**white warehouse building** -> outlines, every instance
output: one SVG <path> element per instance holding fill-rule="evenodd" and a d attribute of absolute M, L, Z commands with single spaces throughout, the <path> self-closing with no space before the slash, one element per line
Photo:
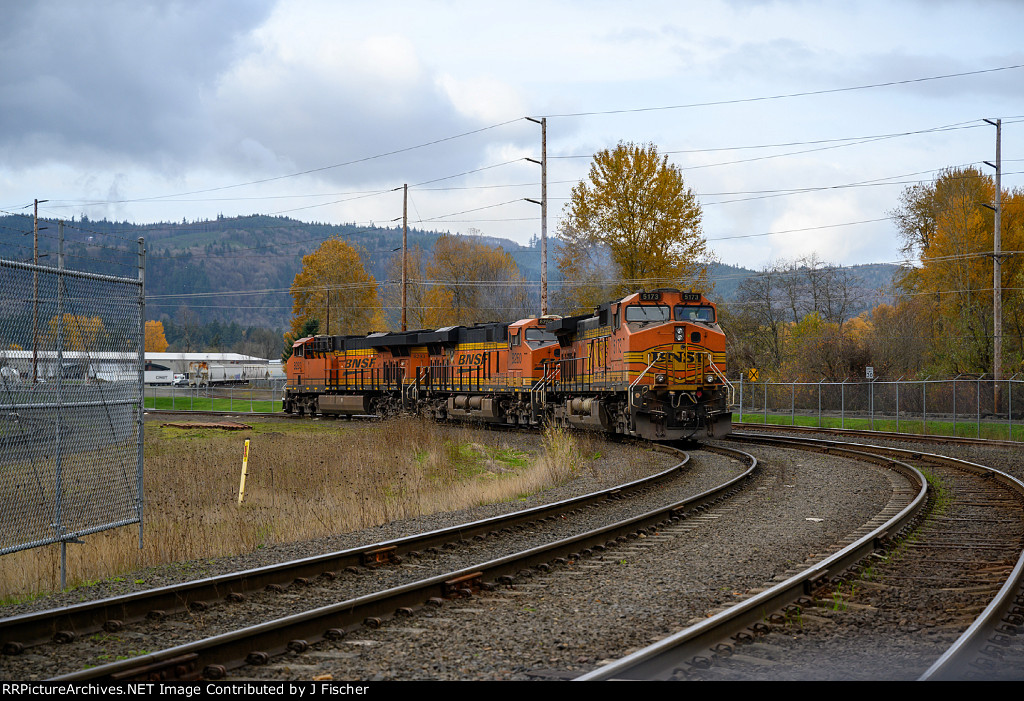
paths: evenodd
<path fill-rule="evenodd" d="M 281 379 L 285 377 L 281 362 L 234 353 L 147 353 L 145 355 L 145 383 L 150 384 L 172 384 L 177 377 L 179 385 L 189 380 L 194 384 L 219 384 Z M 131 381 L 137 377 L 137 355 L 117 352 L 97 352 L 65 351 L 59 361 L 63 370 L 59 373 L 62 378 L 105 382 Z M 34 362 L 38 381 L 50 382 L 58 378 L 58 357 L 55 351 L 0 350 L 0 376 L 5 382 L 30 381 Z M 189 374 L 200 376 L 194 379 Z"/>

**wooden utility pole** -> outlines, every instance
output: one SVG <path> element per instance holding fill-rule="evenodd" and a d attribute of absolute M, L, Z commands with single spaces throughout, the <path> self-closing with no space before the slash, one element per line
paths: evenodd
<path fill-rule="evenodd" d="M 527 200 L 541 205 L 541 316 L 546 315 L 548 306 L 547 301 L 548 294 L 547 277 L 547 168 L 546 145 L 546 117 L 539 120 L 527 117 L 529 121 L 540 124 L 542 132 L 542 157 L 540 162 L 541 168 L 541 198 L 540 202 L 531 199 Z M 529 162 L 539 163 L 534 159 L 526 158 Z"/>
<path fill-rule="evenodd" d="M 994 404 L 993 409 L 994 413 L 999 413 L 1001 404 L 1001 390 L 999 385 L 1002 375 L 1001 367 L 1002 355 L 1002 302 L 1001 279 L 1001 119 L 992 120 L 984 119 L 996 128 L 996 159 L 994 164 L 988 161 L 984 162 L 995 169 L 995 196 L 994 207 L 989 207 L 994 210 L 993 274 L 993 315 L 994 319 L 993 338 L 994 343 L 993 354 L 993 369 L 994 383 L 993 398 Z"/>
<path fill-rule="evenodd" d="M 408 227 L 407 214 L 408 192 L 408 184 L 403 184 L 403 228 L 402 251 L 402 283 L 401 296 L 402 300 L 401 313 L 401 332 L 407 331 L 407 239 Z"/>

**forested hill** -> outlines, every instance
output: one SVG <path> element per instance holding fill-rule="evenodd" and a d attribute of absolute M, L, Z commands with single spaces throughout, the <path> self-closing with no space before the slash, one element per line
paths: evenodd
<path fill-rule="evenodd" d="M 861 301 L 853 315 L 891 298 L 891 287 L 894 275 L 899 269 L 898 265 L 887 263 L 876 263 L 850 266 L 846 268 L 853 276 L 857 290 L 857 298 Z M 723 302 L 735 301 L 738 297 L 740 285 L 745 279 L 762 272 L 720 263 L 711 265 L 710 277 L 714 283 L 713 298 Z"/>
<path fill-rule="evenodd" d="M 302 257 L 314 251 L 324 240 L 334 235 L 360 248 L 365 266 L 378 282 L 387 280 L 388 263 L 402 244 L 402 228 L 308 223 L 282 217 L 258 215 L 202 221 L 142 225 L 84 218 L 68 221 L 63 228 L 68 267 L 86 271 L 133 277 L 137 275 L 137 238 L 144 237 L 147 251 L 146 280 L 147 318 L 159 319 L 164 313 L 173 318 L 182 306 L 188 306 L 204 322 L 235 322 L 243 326 L 287 327 L 292 303 L 288 290 L 300 268 Z M 0 256 L 23 261 L 32 261 L 32 217 L 0 216 Z M 502 239 L 480 236 L 479 241 L 510 251 L 526 279 L 539 279 L 540 251 Z M 56 222 L 42 222 L 39 238 L 42 265 L 55 265 L 58 233 Z M 409 229 L 408 244 L 430 250 L 442 232 Z"/>
<path fill-rule="evenodd" d="M 132 277 L 137 275 L 138 238 L 144 237 L 147 251 L 146 284 L 147 300 L 146 315 L 148 319 L 173 318 L 186 306 L 204 323 L 218 322 L 269 328 L 288 327 L 292 302 L 288 290 L 301 266 L 301 257 L 313 251 L 326 239 L 334 235 L 362 249 L 363 264 L 379 283 L 388 280 L 388 264 L 401 246 L 402 228 L 308 223 L 282 217 L 256 215 L 203 221 L 145 224 L 76 218 L 65 223 L 64 232 L 68 268 Z M 0 257 L 24 261 L 32 261 L 32 220 L 30 216 L 0 216 Z M 527 247 L 505 239 L 479 236 L 479 242 L 504 248 L 516 261 L 525 280 L 540 280 L 539 241 Z M 714 297 L 725 302 L 734 298 L 741 281 L 755 271 L 717 263 L 713 268 Z M 896 266 L 864 266 L 851 268 L 863 281 L 863 286 L 873 291 L 887 285 Z M 56 265 L 57 223 L 41 221 L 39 239 L 42 265 Z M 443 232 L 409 229 L 409 244 L 429 251 Z M 559 280 L 554 262 L 548 266 L 553 285 Z M 549 260 L 553 262 L 556 239 L 549 239 Z"/>

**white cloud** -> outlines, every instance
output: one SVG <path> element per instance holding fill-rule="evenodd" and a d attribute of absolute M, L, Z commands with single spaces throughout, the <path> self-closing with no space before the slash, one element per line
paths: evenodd
<path fill-rule="evenodd" d="M 437 82 L 453 105 L 461 114 L 484 123 L 495 123 L 518 117 L 526 113 L 528 108 L 518 92 L 509 86 L 491 77 L 477 77 L 461 79 L 446 73 L 437 77 Z"/>

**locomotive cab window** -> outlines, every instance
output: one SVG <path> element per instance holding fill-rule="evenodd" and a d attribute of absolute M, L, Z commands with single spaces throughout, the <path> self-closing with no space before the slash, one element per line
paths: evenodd
<path fill-rule="evenodd" d="M 669 320 L 670 316 L 669 306 L 665 305 L 631 305 L 626 308 L 625 318 L 626 322 L 664 322 Z"/>
<path fill-rule="evenodd" d="M 709 306 L 692 306 L 676 305 L 674 308 L 674 319 L 677 321 L 696 321 L 706 323 L 715 323 L 715 318 L 714 309 Z"/>
<path fill-rule="evenodd" d="M 527 328 L 524 333 L 526 342 L 531 349 L 537 349 L 544 345 L 558 341 L 556 336 L 551 332 L 538 328 Z"/>
<path fill-rule="evenodd" d="M 510 341 L 510 347 L 515 347 L 520 345 L 521 341 L 521 337 L 519 333 L 514 333 L 509 335 Z"/>

